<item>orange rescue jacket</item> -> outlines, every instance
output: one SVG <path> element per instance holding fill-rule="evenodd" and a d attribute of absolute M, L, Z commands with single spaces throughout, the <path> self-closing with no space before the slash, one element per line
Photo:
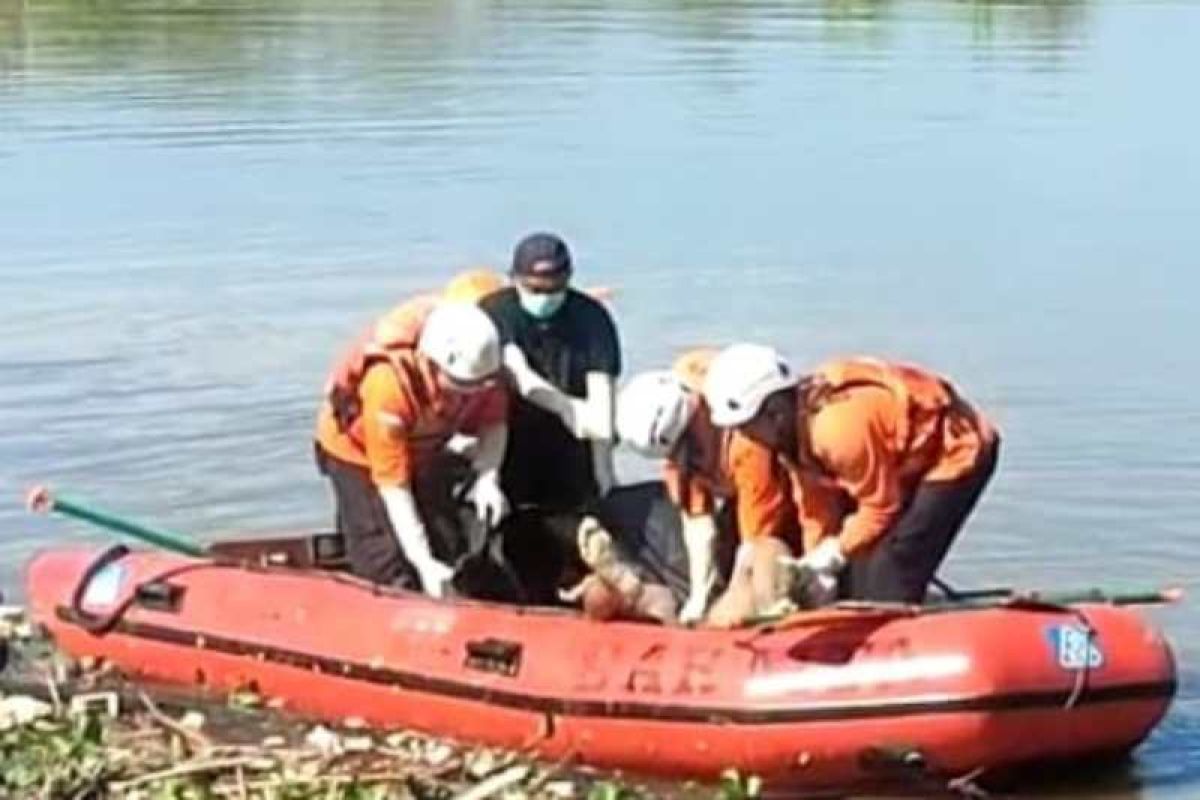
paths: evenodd
<path fill-rule="evenodd" d="M 839 535 L 842 552 L 848 555 L 870 548 L 882 537 L 920 483 L 955 480 L 970 472 L 997 433 L 991 423 L 960 397 L 956 389 L 947 380 L 916 366 L 864 358 L 851 358 L 825 363 L 797 387 L 799 454 L 786 460 L 807 551 L 826 535 Z"/>
<path fill-rule="evenodd" d="M 394 308 L 357 338 L 331 370 L 317 423 L 316 439 L 321 448 L 336 458 L 368 468 L 376 485 L 408 485 L 415 465 L 440 450 L 455 432 L 477 434 L 487 427 L 505 422 L 508 404 L 504 388 L 496 386 L 468 396 L 444 391 L 432 363 L 416 350 L 424 324 L 440 297 L 431 294 L 418 296 Z"/>

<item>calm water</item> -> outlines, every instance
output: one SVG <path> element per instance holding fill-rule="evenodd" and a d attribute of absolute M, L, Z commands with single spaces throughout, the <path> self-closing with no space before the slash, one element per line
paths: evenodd
<path fill-rule="evenodd" d="M 1200 550 L 1200 379 L 1194 306 L 1200 287 L 1200 122 L 1193 83 L 1200 72 L 1200 4 L 1168 0 L 684 2 L 569 0 L 336 0 L 0 0 L 0 542 L 0 584 L 14 593 L 22 563 L 39 544 L 95 533 L 21 513 L 20 492 L 44 479 L 139 517 L 205 536 L 326 524 L 329 500 L 310 463 L 309 429 L 325 367 L 346 336 L 407 292 L 437 285 L 455 266 L 504 262 L 515 239 L 534 227 L 553 227 L 574 244 L 582 282 L 611 286 L 631 369 L 661 364 L 682 346 L 748 337 L 776 342 L 802 364 L 844 350 L 908 357 L 945 369 L 997 418 L 1008 436 L 999 475 L 945 572 L 952 581 L 1050 587 L 1178 584 L 1200 590 L 1193 559 Z M 1064 796 L 1155 800 L 1200 794 L 1199 599 L 1156 615 L 1178 646 L 1185 682 L 1171 718 L 1142 750 L 1131 774 L 1097 784 L 1071 779 Z M 625 476 L 644 476 L 644 464 L 624 462 Z"/>

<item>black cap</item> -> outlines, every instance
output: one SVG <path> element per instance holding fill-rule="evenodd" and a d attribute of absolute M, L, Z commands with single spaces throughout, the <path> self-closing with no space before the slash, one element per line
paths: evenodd
<path fill-rule="evenodd" d="M 512 268 L 513 274 L 524 275 L 539 275 L 556 276 L 570 273 L 572 268 L 571 255 L 565 242 L 557 236 L 549 233 L 534 233 L 521 240 L 514 250 Z"/>

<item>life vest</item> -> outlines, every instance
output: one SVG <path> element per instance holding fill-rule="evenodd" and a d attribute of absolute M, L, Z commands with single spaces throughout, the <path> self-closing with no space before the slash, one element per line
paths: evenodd
<path fill-rule="evenodd" d="M 802 382 L 803 409 L 810 414 L 837 400 L 839 394 L 859 386 L 874 386 L 888 390 L 905 410 L 895 421 L 895 437 L 899 456 L 921 453 L 940 432 L 940 424 L 949 412 L 969 410 L 955 389 L 948 381 L 915 365 L 883 361 L 875 358 L 857 357 L 829 362 L 821 366 Z"/>
<path fill-rule="evenodd" d="M 325 385 L 324 396 L 330 404 L 338 430 L 354 439 L 360 439 L 355 435 L 356 423 L 363 412 L 359 389 L 368 369 L 381 361 L 390 363 L 402 378 L 401 382 L 415 388 L 424 386 L 421 380 L 402 380 L 409 373 L 419 369 L 415 359 L 416 351 L 425 322 L 439 300 L 438 295 L 428 294 L 415 297 L 395 307 L 360 334 L 334 366 Z"/>

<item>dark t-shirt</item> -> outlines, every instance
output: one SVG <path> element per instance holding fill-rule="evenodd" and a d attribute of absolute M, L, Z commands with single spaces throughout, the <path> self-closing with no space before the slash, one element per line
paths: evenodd
<path fill-rule="evenodd" d="M 531 367 L 557 388 L 582 400 L 586 395 L 586 375 L 594 371 L 617 377 L 621 368 L 620 344 L 613 320 L 603 305 L 587 295 L 570 288 L 562 307 L 549 319 L 539 320 L 522 309 L 516 289 L 509 287 L 486 298 L 481 304 L 498 328 L 503 344 L 514 343 L 522 349 Z M 503 488 L 512 505 L 536 505 L 556 509 L 580 509 L 597 496 L 589 443 L 576 439 L 556 415 L 519 398 L 510 405 L 508 445 L 501 475 Z"/>

